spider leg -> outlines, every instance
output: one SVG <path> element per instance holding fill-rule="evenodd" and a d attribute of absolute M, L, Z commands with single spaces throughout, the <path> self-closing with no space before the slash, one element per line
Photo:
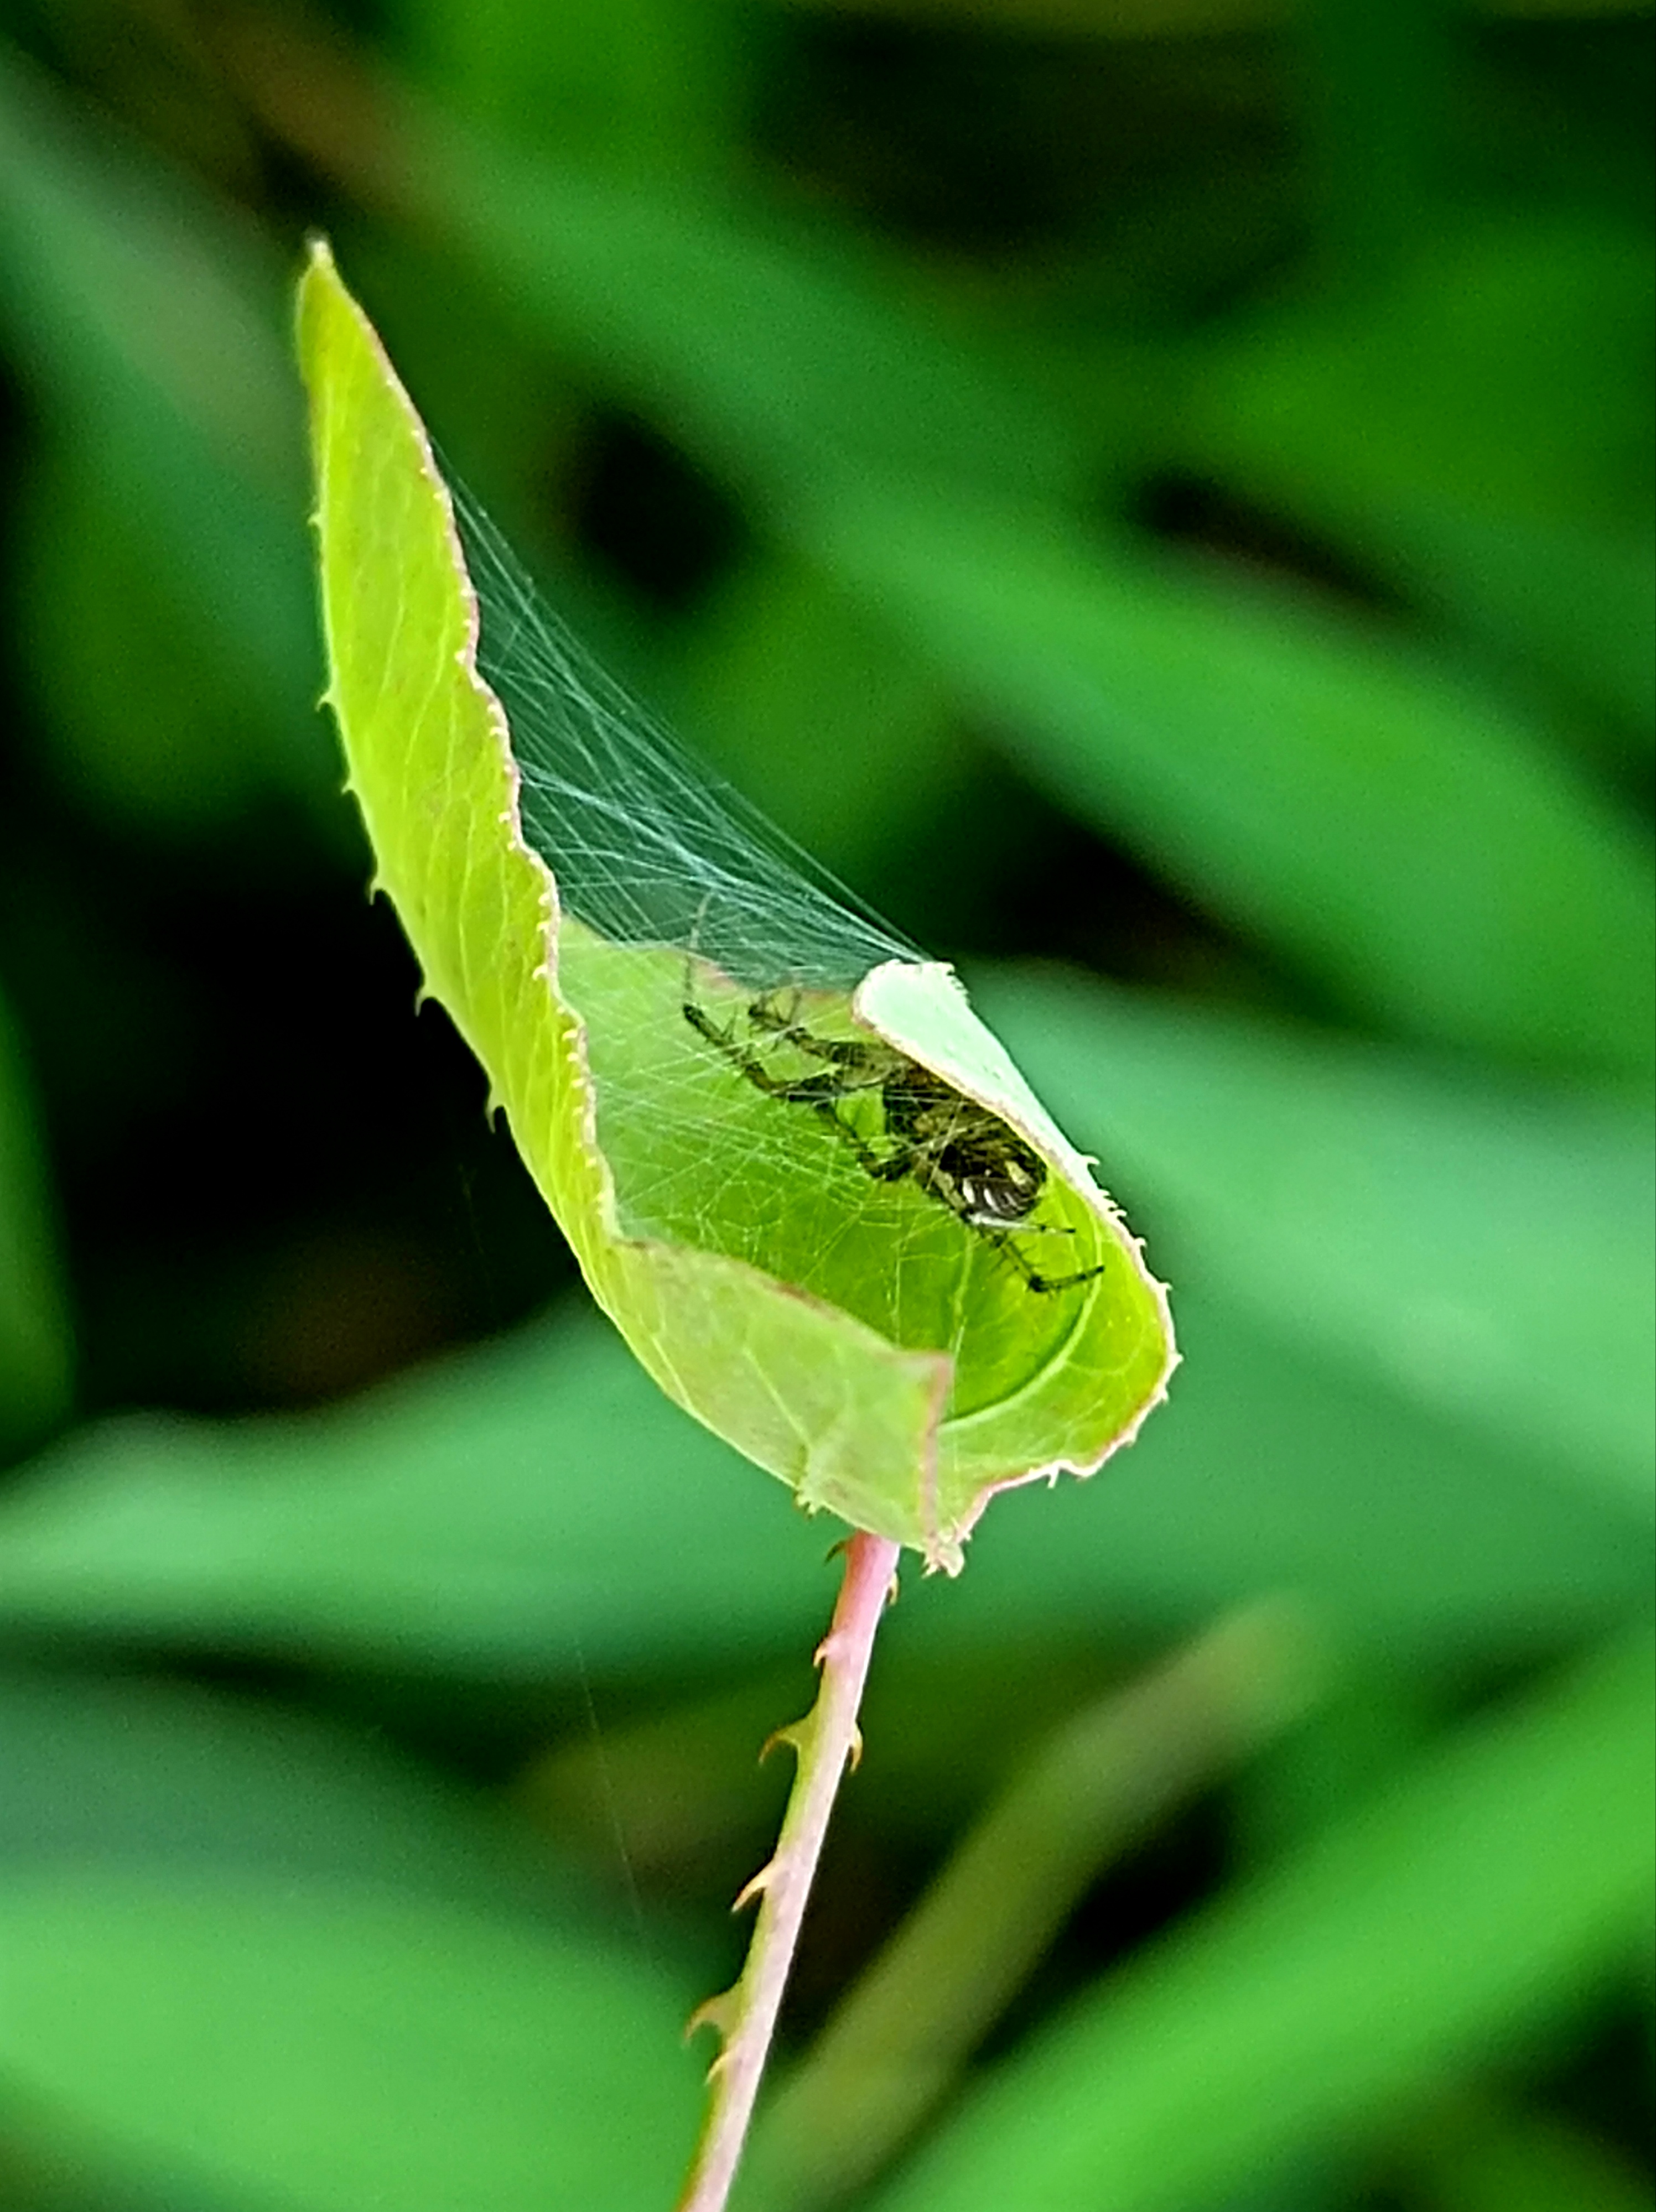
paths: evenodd
<path fill-rule="evenodd" d="M 979 1228 L 979 1232 L 1023 1277 L 1029 1288 L 1038 1294 L 1049 1295 L 1064 1291 L 1103 1275 L 1107 1263 L 1103 1262 L 1057 1277 L 1045 1275 L 1034 1268 L 1019 1249 L 1008 1231 Z"/>
<path fill-rule="evenodd" d="M 783 1014 L 764 998 L 753 1002 L 747 1011 L 751 1024 L 766 1031 L 780 1046 L 784 1044 L 807 1056 L 838 1067 L 865 1066 L 873 1048 L 857 1042 L 817 1036 L 798 1019 L 799 994 L 795 993 L 788 1013 Z M 878 1073 L 845 1082 L 845 1091 L 882 1089 L 890 1078 L 890 1069 L 883 1065 Z"/>
<path fill-rule="evenodd" d="M 687 998 L 681 1007 L 685 1020 L 704 1038 L 717 1048 L 756 1087 L 769 1095 L 790 1102 L 827 1103 L 853 1090 L 869 1086 L 844 1085 L 829 1072 L 804 1076 L 780 1076 L 772 1073 L 761 1058 L 739 1041 L 732 1028 L 721 1028 L 697 1003 Z"/>
<path fill-rule="evenodd" d="M 721 1028 L 691 994 L 687 982 L 680 1009 L 686 1022 L 762 1089 L 770 1089 L 772 1079 L 758 1058 L 746 1050 L 735 1036 L 734 1025 Z"/>
<path fill-rule="evenodd" d="M 748 1019 L 754 1027 L 764 1029 L 776 1036 L 789 1036 L 802 1027 L 798 1018 L 801 994 L 795 989 L 789 996 L 787 1012 L 781 1012 L 776 1002 L 776 994 L 764 994 L 752 1001 L 747 1009 Z"/>
<path fill-rule="evenodd" d="M 881 1087 L 879 1081 L 848 1082 L 831 1068 L 804 1076 L 777 1076 L 734 1036 L 733 1028 L 721 1028 L 687 992 L 680 1009 L 690 1025 L 723 1054 L 758 1091 L 786 1103 L 810 1105 L 850 1146 L 863 1170 L 877 1181 L 894 1179 L 863 1137 L 836 1111 L 837 1102 L 846 1096 Z M 781 1026 L 775 1031 L 780 1040 L 795 1041 Z M 807 1046 L 819 1041 L 805 1039 Z"/>
<path fill-rule="evenodd" d="M 884 1076 L 849 1081 L 829 1068 L 809 1075 L 778 1076 L 770 1070 L 760 1057 L 738 1040 L 732 1028 L 721 1028 L 695 1000 L 686 998 L 681 1010 L 687 1023 L 734 1064 L 744 1075 L 767 1095 L 797 1103 L 825 1103 L 882 1088 Z M 797 1038 L 789 1031 L 778 1030 L 777 1042 L 796 1044 L 802 1051 L 816 1048 L 821 1042 L 801 1031 Z"/>
<path fill-rule="evenodd" d="M 738 1039 L 734 1023 L 721 1028 L 693 997 L 687 981 L 680 1009 L 688 1023 L 728 1058 L 763 1091 L 791 1102 L 813 1103 L 882 1090 L 889 1078 L 885 1069 L 855 1078 L 829 1072 L 861 1062 L 865 1048 L 851 1042 L 818 1038 L 791 1014 L 784 1018 L 776 1012 L 764 999 L 754 1001 L 747 1010 L 749 1023 L 765 1030 L 776 1043 L 830 1065 L 820 1073 L 804 1076 L 775 1076 L 758 1055 Z"/>

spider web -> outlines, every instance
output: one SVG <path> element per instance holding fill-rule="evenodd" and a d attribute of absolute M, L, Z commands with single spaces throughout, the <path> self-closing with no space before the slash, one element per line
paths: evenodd
<path fill-rule="evenodd" d="M 670 945 L 698 954 L 743 983 L 763 991 L 785 985 L 849 989 L 881 961 L 926 957 L 771 823 L 602 670 L 548 605 L 523 565 L 475 501 L 451 480 L 455 520 L 481 611 L 478 667 L 503 705 L 521 778 L 521 806 L 525 836 L 553 872 L 563 908 L 598 936 L 615 944 Z"/>
<path fill-rule="evenodd" d="M 480 610 L 478 667 L 503 706 L 519 769 L 523 834 L 555 876 L 562 908 L 581 929 L 565 933 L 559 961 L 566 985 L 593 985 L 600 957 L 606 990 L 628 993 L 626 1018 L 588 1022 L 587 1052 L 598 1090 L 600 1139 L 613 1171 L 627 1232 L 689 1238 L 780 1273 L 905 1346 L 951 1348 L 962 1363 L 956 1407 L 970 1402 L 968 1340 L 999 1346 L 1062 1333 L 1062 1300 L 1032 1300 L 1020 1277 L 947 1206 L 910 1177 L 877 1181 L 858 1164 L 856 1140 L 890 1156 L 879 1088 L 864 1081 L 829 1114 L 764 1093 L 735 1064 L 741 1052 L 761 1058 L 784 1079 L 822 1073 L 823 1058 L 779 1040 L 756 1018 L 755 1000 L 793 1002 L 807 1032 L 869 1042 L 849 1018 L 850 993 L 877 964 L 927 958 L 697 757 L 600 667 L 549 606 L 521 562 L 472 498 L 454 487 L 454 514 Z M 691 999 L 739 1050 L 723 1053 L 685 1018 Z M 1044 1241 L 1050 1264 L 1074 1265 L 1068 1229 Z M 965 1300 L 967 1275 L 990 1295 Z M 989 1373 L 980 1386 L 991 1397 L 1000 1380 Z"/>

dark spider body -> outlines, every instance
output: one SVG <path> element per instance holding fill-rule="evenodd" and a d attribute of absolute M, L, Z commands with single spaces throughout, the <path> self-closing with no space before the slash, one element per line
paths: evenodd
<path fill-rule="evenodd" d="M 799 1021 L 797 994 L 788 1012 L 782 1012 L 773 994 L 758 997 L 746 1008 L 749 1030 L 763 1034 L 773 1048 L 818 1063 L 812 1072 L 791 1075 L 775 1073 L 749 1039 L 739 1038 L 734 1024 L 721 1028 L 693 997 L 687 982 L 682 1011 L 687 1022 L 762 1092 L 786 1103 L 808 1105 L 833 1125 L 871 1179 L 885 1183 L 910 1179 L 1002 1254 L 1036 1292 L 1049 1294 L 1074 1287 L 1103 1273 L 1102 1264 L 1055 1278 L 1036 1271 L 1011 1240 L 1020 1233 L 1072 1234 L 1064 1224 L 1035 1224 L 1029 1219 L 1045 1188 L 1048 1170 L 1041 1158 L 1000 1118 L 893 1048 L 879 1042 L 819 1036 Z M 890 1152 L 882 1154 L 837 1110 L 841 1100 L 872 1091 L 878 1093 Z"/>

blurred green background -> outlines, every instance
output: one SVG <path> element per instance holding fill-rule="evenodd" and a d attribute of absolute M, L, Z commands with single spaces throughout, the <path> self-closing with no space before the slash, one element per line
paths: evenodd
<path fill-rule="evenodd" d="M 1094 1481 L 997 1504 L 953 1585 L 912 1583 L 888 1620 L 744 2202 L 755 2212 L 1617 2212 L 1650 2201 L 1652 29 L 1645 8 L 1421 0 L 15 0 L 0 10 L 0 2205 L 17 2212 L 651 2212 L 670 2202 L 697 2108 L 682 2020 L 734 1970 L 727 1905 L 764 1856 L 786 1778 L 753 1752 L 811 1693 L 808 1653 L 832 1601 L 822 1527 L 657 1399 L 592 1314 L 483 1090 L 434 1011 L 367 861 L 316 710 L 320 660 L 287 314 L 302 236 L 332 238 L 454 465 L 596 651 L 904 931 L 959 965 L 1172 1282 L 1187 1362 L 1141 1444 Z"/>

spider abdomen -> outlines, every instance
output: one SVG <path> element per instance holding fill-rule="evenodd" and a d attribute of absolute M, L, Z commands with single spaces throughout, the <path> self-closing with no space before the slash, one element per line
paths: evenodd
<path fill-rule="evenodd" d="M 955 1182 L 967 1219 L 989 1226 L 1019 1224 L 1027 1218 L 1041 1194 L 1046 1176 L 1043 1162 L 1008 1138 L 995 1148 L 956 1146 L 946 1147 L 938 1164 Z"/>

